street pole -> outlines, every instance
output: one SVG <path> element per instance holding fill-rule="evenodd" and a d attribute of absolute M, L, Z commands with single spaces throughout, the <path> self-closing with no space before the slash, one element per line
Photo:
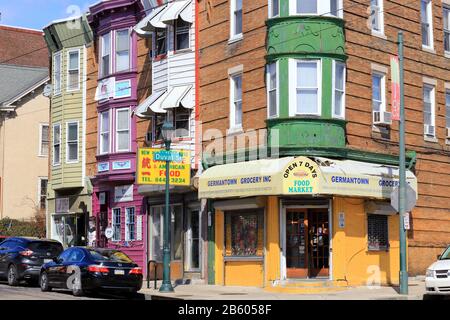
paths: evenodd
<path fill-rule="evenodd" d="M 166 175 L 165 198 L 165 204 L 164 225 L 163 248 L 163 281 L 159 291 L 167 293 L 169 292 L 173 292 L 174 290 L 171 283 L 170 276 L 170 233 L 169 229 L 170 223 L 170 214 L 169 191 L 170 167 L 170 160 L 166 160 Z M 165 139 L 165 145 L 166 151 L 170 151 L 171 139 Z"/>
<path fill-rule="evenodd" d="M 408 276 L 406 255 L 407 255 L 406 233 L 404 221 L 405 216 L 406 196 L 406 176 L 405 143 L 405 117 L 404 94 L 404 63 L 403 40 L 403 31 L 398 31 L 398 41 L 399 49 L 398 47 L 400 74 L 400 110 L 399 133 L 399 189 L 399 213 L 400 225 L 399 229 L 400 233 L 399 235 L 400 239 L 400 271 L 399 275 L 400 281 L 400 294 L 408 295 Z"/>

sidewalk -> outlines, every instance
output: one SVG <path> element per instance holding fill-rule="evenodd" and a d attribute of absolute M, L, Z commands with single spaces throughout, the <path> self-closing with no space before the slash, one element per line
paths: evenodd
<path fill-rule="evenodd" d="M 175 286 L 175 293 L 163 294 L 158 291 L 153 289 L 153 281 L 151 284 L 151 289 L 146 289 L 147 285 L 144 281 L 144 286 L 140 293 L 145 294 L 148 300 L 157 299 L 205 300 L 422 300 L 425 292 L 424 281 L 419 279 L 410 278 L 409 285 L 409 296 L 399 295 L 394 287 L 382 287 L 378 288 L 360 287 L 349 288 L 343 291 L 330 293 L 310 294 L 299 294 L 277 293 L 268 292 L 261 288 L 247 287 L 231 287 L 199 284 L 183 285 Z M 157 285 L 159 289 L 160 281 Z"/>

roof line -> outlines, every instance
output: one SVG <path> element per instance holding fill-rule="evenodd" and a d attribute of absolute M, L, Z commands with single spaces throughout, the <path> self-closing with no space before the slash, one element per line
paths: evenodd
<path fill-rule="evenodd" d="M 50 23 L 43 27 L 43 29 L 45 29 L 51 26 L 51 25 L 60 23 L 65 22 L 76 20 L 77 20 L 83 17 L 83 15 L 77 15 L 79 16 L 75 16 L 61 19 L 54 20 L 50 22 Z"/>
<path fill-rule="evenodd" d="M 18 100 L 22 98 L 39 87 L 43 85 L 50 80 L 50 78 L 47 74 L 46 77 L 24 91 L 16 96 L 5 102 L 0 106 L 0 110 L 1 112 L 1 108 L 4 107 L 9 106 L 14 103 Z"/>
<path fill-rule="evenodd" d="M 42 34 L 43 32 L 43 30 L 28 28 L 18 26 L 14 26 L 1 24 L 0 27 L 0 29 L 6 29 L 25 32 L 37 34 Z"/>

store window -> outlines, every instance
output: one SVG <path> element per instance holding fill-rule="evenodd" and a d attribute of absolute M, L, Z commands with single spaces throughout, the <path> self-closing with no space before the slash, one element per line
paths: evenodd
<path fill-rule="evenodd" d="M 388 215 L 371 214 L 367 214 L 368 224 L 368 249 L 374 251 L 387 250 L 389 249 L 388 228 Z"/>
<path fill-rule="evenodd" d="M 58 240 L 60 242 L 66 247 L 71 247 L 77 245 L 76 240 L 76 217 L 67 215 L 54 215 L 53 218 L 52 239 Z"/>
<path fill-rule="evenodd" d="M 226 212 L 225 230 L 226 246 L 226 256 L 243 257 L 262 256 L 263 248 L 263 232 L 264 228 L 263 213 L 262 211 L 254 211 L 250 212 Z"/>
<path fill-rule="evenodd" d="M 121 30 L 116 31 L 116 72 L 126 71 L 130 69 L 130 38 L 129 29 Z"/>
<path fill-rule="evenodd" d="M 155 206 L 151 208 L 151 243 L 152 253 L 151 251 L 152 260 L 162 261 L 163 257 L 163 230 L 165 206 Z M 183 213 L 183 209 L 182 205 L 170 205 L 171 219 L 171 260 L 181 260 L 183 255 L 182 244 Z"/>
<path fill-rule="evenodd" d="M 190 47 L 189 40 L 190 23 L 186 22 L 180 18 L 176 21 L 175 30 L 175 49 L 176 51 L 186 49 Z"/>

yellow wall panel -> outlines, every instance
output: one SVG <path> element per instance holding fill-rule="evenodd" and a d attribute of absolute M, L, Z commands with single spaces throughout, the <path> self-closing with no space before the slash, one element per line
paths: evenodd
<path fill-rule="evenodd" d="M 263 261 L 227 261 L 225 265 L 225 285 L 230 286 L 246 286 L 263 287 Z"/>
<path fill-rule="evenodd" d="M 279 223 L 280 219 L 279 214 L 279 204 L 278 197 L 274 196 L 267 197 L 266 228 L 266 278 L 266 285 L 270 285 L 270 282 L 275 280 L 280 279 L 280 228 Z"/>

